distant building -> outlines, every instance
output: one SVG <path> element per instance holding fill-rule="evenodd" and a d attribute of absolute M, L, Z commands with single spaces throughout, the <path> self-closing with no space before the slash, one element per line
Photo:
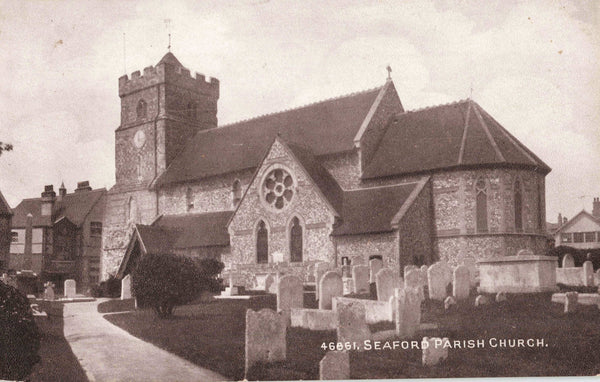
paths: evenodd
<path fill-rule="evenodd" d="M 562 245 L 580 249 L 587 249 L 600 248 L 600 198 L 596 197 L 593 202 L 593 208 L 591 214 L 584 210 L 581 211 L 570 220 L 560 214 L 558 220 L 558 228 L 554 231 L 555 245 L 557 246 Z"/>
<path fill-rule="evenodd" d="M 76 191 L 68 194 L 63 184 L 59 190 L 59 195 L 55 193 L 52 185 L 47 185 L 39 198 L 24 199 L 14 210 L 12 225 L 9 262 L 6 268 L 14 271 L 31 270 L 41 276 L 43 281 L 52 281 L 59 285 L 66 279 L 75 279 L 82 291 L 99 280 L 100 269 L 102 226 L 104 215 L 106 188 L 92 190 L 88 181 L 79 182 Z"/>
<path fill-rule="evenodd" d="M 224 126 L 217 125 L 217 104 L 220 93 L 220 81 L 192 74 L 169 52 L 156 65 L 120 78 L 121 124 L 115 131 L 116 183 L 108 193 L 103 244 L 102 276 L 128 274 L 143 253 L 176 253 L 221 259 L 226 267 L 248 276 L 278 272 L 307 276 L 311 265 L 320 260 L 337 266 L 346 258 L 380 256 L 386 265 L 401 270 L 407 264 L 429 264 L 440 259 L 456 264 L 469 260 L 512 255 L 525 248 L 542 255 L 547 249 L 545 206 L 545 177 L 551 169 L 471 99 L 406 112 L 391 78 L 380 87 Z"/>
<path fill-rule="evenodd" d="M 0 193 L 0 270 L 4 269 L 8 263 L 10 246 L 11 238 L 11 229 L 12 211 L 1 192 Z"/>

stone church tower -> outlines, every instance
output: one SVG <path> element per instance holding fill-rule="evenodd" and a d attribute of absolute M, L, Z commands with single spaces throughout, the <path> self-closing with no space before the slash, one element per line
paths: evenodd
<path fill-rule="evenodd" d="M 108 193 L 105 227 L 103 234 L 103 246 L 105 253 L 122 254 L 129 240 L 133 225 L 137 223 L 149 224 L 159 215 L 157 193 L 152 187 L 153 181 L 162 174 L 188 141 L 200 130 L 217 127 L 217 103 L 219 96 L 219 81 L 213 77 L 208 83 L 204 76 L 199 74 L 192 78 L 189 70 L 184 67 L 170 51 L 156 65 L 144 68 L 143 74 L 139 71 L 133 72 L 130 79 L 126 74 L 119 78 L 119 96 L 121 100 L 121 122 L 115 133 L 116 184 Z M 103 270 L 112 269 L 115 264 L 103 264 Z M 104 256 L 105 261 L 122 257 L 123 256 Z"/>

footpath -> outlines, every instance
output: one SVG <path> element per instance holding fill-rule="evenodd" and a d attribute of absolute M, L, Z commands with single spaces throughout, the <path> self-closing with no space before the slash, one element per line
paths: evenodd
<path fill-rule="evenodd" d="M 96 301 L 64 304 L 64 335 L 87 375 L 90 382 L 117 381 L 226 381 L 226 378 L 214 372 L 195 365 L 188 361 L 133 336 L 104 319 L 102 314 L 97 312 L 97 305 L 105 299 L 101 299 Z"/>

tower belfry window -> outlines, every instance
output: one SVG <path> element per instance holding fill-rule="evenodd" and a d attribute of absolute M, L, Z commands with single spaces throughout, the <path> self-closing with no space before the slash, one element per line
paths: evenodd
<path fill-rule="evenodd" d="M 515 227 L 515 231 L 519 232 L 523 231 L 522 202 L 522 197 L 521 184 L 518 178 L 515 182 L 514 197 L 514 207 Z"/>
<path fill-rule="evenodd" d="M 138 119 L 145 118 L 146 118 L 147 114 L 147 106 L 146 102 L 142 99 L 138 102 L 136 110 L 137 117 Z"/>
<path fill-rule="evenodd" d="M 238 205 L 241 200 L 242 194 L 242 190 L 241 183 L 239 179 L 237 179 L 233 182 L 232 189 L 232 201 L 234 209 Z"/>
<path fill-rule="evenodd" d="M 488 228 L 487 203 L 487 188 L 485 180 L 482 178 L 478 178 L 475 185 L 476 199 L 476 224 L 477 232 L 483 233 L 488 232 Z"/>

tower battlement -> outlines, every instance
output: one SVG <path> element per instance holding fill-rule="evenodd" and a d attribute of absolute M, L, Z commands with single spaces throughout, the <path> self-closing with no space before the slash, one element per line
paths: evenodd
<path fill-rule="evenodd" d="M 132 73 L 130 77 L 128 75 L 124 75 L 119 78 L 119 96 L 122 97 L 149 87 L 167 82 L 174 85 L 208 96 L 215 99 L 219 99 L 219 91 L 220 83 L 217 78 L 207 78 L 204 74 L 196 73 L 192 76 L 190 70 L 180 65 L 161 60 L 156 66 L 149 66 L 143 69 L 143 75 L 139 70 Z"/>

